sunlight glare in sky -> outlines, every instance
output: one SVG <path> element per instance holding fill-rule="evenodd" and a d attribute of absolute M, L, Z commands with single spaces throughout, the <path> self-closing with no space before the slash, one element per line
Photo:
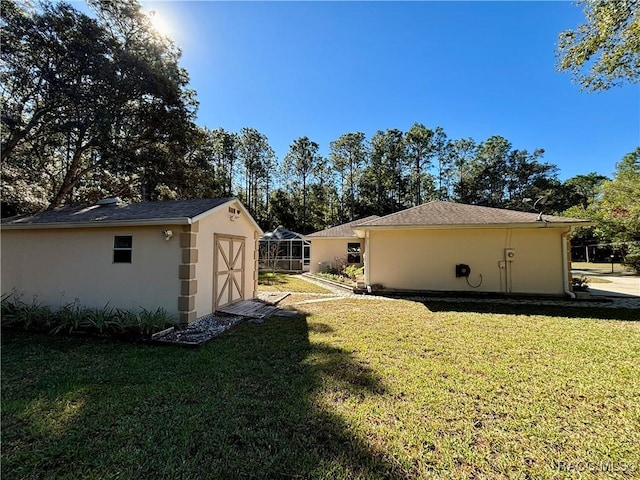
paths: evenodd
<path fill-rule="evenodd" d="M 164 36 L 170 36 L 171 29 L 168 23 L 159 15 L 157 11 L 153 10 L 148 13 L 151 22 L 153 26 L 157 32 Z"/>

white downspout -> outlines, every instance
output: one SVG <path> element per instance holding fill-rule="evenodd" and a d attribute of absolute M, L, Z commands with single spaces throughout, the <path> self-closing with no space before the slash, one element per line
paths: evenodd
<path fill-rule="evenodd" d="M 368 229 L 365 233 L 365 242 L 364 263 L 365 287 L 369 287 L 371 285 L 370 282 L 370 250 L 369 233 Z"/>
<path fill-rule="evenodd" d="M 568 257 L 567 250 L 567 245 L 568 237 L 571 232 L 571 227 L 561 235 L 562 263 L 563 285 L 563 291 L 565 295 L 574 300 L 576 297 L 575 293 L 571 291 L 569 283 Z"/>

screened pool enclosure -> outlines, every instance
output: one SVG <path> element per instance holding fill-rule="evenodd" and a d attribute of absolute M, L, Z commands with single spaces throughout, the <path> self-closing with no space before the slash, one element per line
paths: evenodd
<path fill-rule="evenodd" d="M 304 239 L 302 235 L 288 230 L 280 226 L 271 232 L 267 232 L 259 241 L 259 269 L 264 270 L 284 271 L 293 272 L 308 271 L 310 263 L 310 241 Z"/>

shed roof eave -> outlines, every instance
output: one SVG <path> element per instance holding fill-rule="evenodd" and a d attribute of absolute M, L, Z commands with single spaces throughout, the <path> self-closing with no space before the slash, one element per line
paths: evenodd
<path fill-rule="evenodd" d="M 192 219 L 187 217 L 178 217 L 176 218 L 165 218 L 137 220 L 101 221 L 79 222 L 55 222 L 45 223 L 3 224 L 0 228 L 2 230 L 57 229 L 90 228 L 96 228 L 144 226 L 173 225 L 188 225 L 192 223 Z"/>

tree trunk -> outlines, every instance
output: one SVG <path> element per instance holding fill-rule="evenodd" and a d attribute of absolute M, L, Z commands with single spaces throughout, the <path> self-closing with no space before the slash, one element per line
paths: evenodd
<path fill-rule="evenodd" d="M 35 111 L 31 119 L 23 129 L 10 132 L 9 137 L 6 142 L 2 143 L 1 148 L 2 156 L 4 161 L 8 160 L 11 156 L 15 148 L 21 140 L 23 140 L 35 126 L 40 118 L 49 111 L 52 110 L 49 108 L 43 108 Z"/>

